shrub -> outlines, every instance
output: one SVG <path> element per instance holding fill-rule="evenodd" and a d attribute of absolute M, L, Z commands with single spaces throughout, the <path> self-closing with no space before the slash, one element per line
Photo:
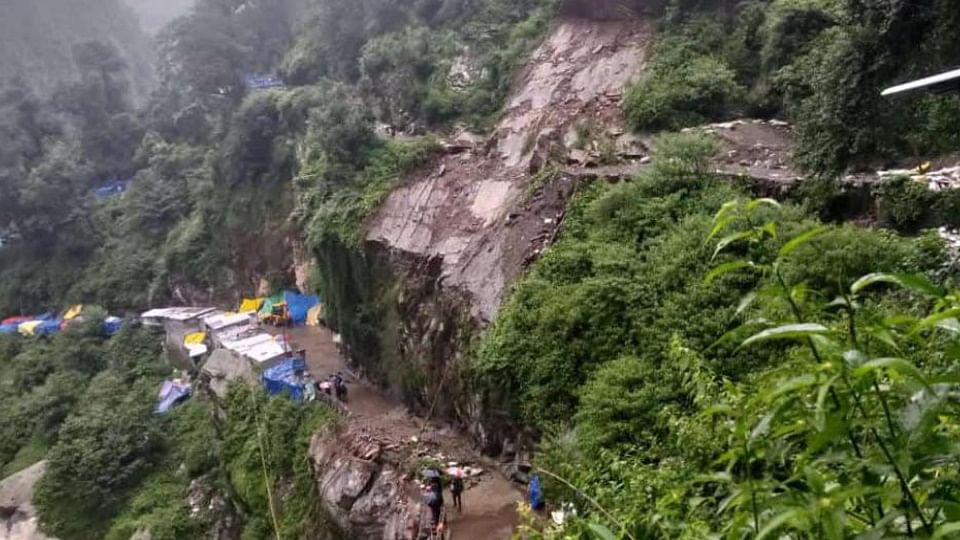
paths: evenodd
<path fill-rule="evenodd" d="M 929 190 L 926 185 L 912 181 L 910 177 L 904 176 L 885 180 L 875 187 L 881 220 L 892 226 L 900 228 L 914 228 L 918 226 L 928 217 L 937 197 L 936 193 Z"/>
<path fill-rule="evenodd" d="M 667 42 L 656 49 L 646 76 L 628 89 L 624 104 L 628 120 L 635 129 L 674 129 L 688 126 L 719 118 L 728 113 L 745 92 L 736 79 L 735 73 L 719 58 L 685 50 L 677 51 L 670 48 L 684 49 L 684 45 Z"/>

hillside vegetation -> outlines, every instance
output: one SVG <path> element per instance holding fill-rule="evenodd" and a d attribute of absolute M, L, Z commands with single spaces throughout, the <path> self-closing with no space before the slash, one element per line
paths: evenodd
<path fill-rule="evenodd" d="M 955 197 L 895 178 L 875 191 L 885 209 L 881 228 L 820 219 L 842 173 L 863 166 L 948 155 L 960 150 L 960 96 L 920 94 L 892 101 L 878 95 L 886 85 L 948 69 L 960 47 L 960 13 L 954 0 L 671 0 L 624 12 L 618 2 L 530 0 L 201 0 L 156 35 L 157 70 L 145 76 L 149 50 L 129 11 L 113 0 L 15 2 L 0 9 L 0 316 L 35 313 L 77 302 L 125 313 L 164 303 L 234 304 L 239 297 L 295 285 L 303 254 L 320 264 L 304 287 L 325 297 L 328 323 L 357 351 L 389 362 L 377 339 L 386 324 L 379 307 L 424 300 L 373 289 L 374 257 L 364 249 L 364 226 L 403 177 L 432 161 L 444 136 L 465 126 L 481 133 L 493 126 L 519 70 L 558 16 L 654 17 L 658 32 L 643 75 L 624 90 L 623 120 L 638 132 L 655 133 L 652 163 L 628 183 L 581 183 L 565 212 L 558 238 L 526 270 L 489 328 L 464 350 L 456 375 L 473 413 L 499 419 L 533 448 L 550 504 L 573 503 L 578 515 L 557 527 L 530 516 L 521 527 L 522 538 L 947 538 L 959 531 L 957 377 L 957 269 L 947 245 L 925 225 L 958 224 Z M 53 338 L 0 337 L 0 469 L 6 476 L 44 457 L 50 461 L 35 500 L 43 529 L 62 539 L 126 539 L 147 528 L 153 539 L 207 538 L 217 529 L 227 538 L 335 538 L 304 454 L 311 434 L 334 423 L 327 408 L 304 408 L 238 385 L 218 408 L 199 399 L 160 417 L 151 413 L 156 390 L 171 368 L 160 358 L 159 336 L 133 324 L 108 341 L 94 318 Z M 755 199 L 746 186 L 712 175 L 715 141 L 680 128 L 740 116 L 782 117 L 796 125 L 796 159 L 808 176 L 790 200 Z M 531 199 L 560 175 L 555 162 L 528 184 Z M 187 502 L 203 491 L 212 511 L 195 513 Z M 249 88 L 250 75 L 283 81 L 269 89 Z M 417 378 L 410 366 L 377 366 Z M 275 509 L 271 489 L 286 495 Z M 111 184 L 123 194 L 96 191 Z"/>

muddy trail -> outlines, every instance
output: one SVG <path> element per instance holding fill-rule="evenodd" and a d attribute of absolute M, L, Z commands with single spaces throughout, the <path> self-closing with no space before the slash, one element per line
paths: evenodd
<path fill-rule="evenodd" d="M 334 342 L 332 333 L 324 327 L 302 327 L 286 330 L 287 334 L 297 348 L 306 350 L 307 368 L 316 380 L 326 379 L 333 373 L 342 372 L 348 384 L 346 429 L 354 438 L 373 439 L 390 446 L 408 444 L 415 439 L 417 448 L 428 449 L 430 457 L 443 456 L 445 461 L 471 465 L 484 471 L 467 480 L 463 501 L 463 511 L 459 512 L 450 505 L 449 491 L 445 495 L 448 505 L 448 527 L 450 538 L 458 540 L 496 540 L 509 538 L 517 523 L 516 506 L 523 498 L 523 492 L 501 474 L 494 463 L 473 450 L 471 442 L 450 428 L 438 426 L 411 415 L 401 403 L 392 399 L 373 385 L 352 374 Z M 416 487 L 413 480 L 406 480 L 404 486 L 406 493 L 415 493 Z"/>

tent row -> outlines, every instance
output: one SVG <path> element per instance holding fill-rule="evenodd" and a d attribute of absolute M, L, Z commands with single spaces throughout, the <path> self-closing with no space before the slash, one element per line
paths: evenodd
<path fill-rule="evenodd" d="M 72 323 L 83 320 L 83 305 L 76 305 L 70 307 L 60 314 L 50 312 L 34 316 L 17 316 L 4 319 L 0 322 L 0 334 L 31 336 L 47 336 L 55 334 L 65 329 Z M 103 321 L 103 334 L 110 337 L 119 331 L 122 323 L 121 318 L 110 316 Z"/>
<path fill-rule="evenodd" d="M 288 291 L 271 297 L 242 299 L 237 311 L 229 312 L 210 307 L 178 307 L 154 309 L 140 315 L 145 325 L 163 327 L 167 334 L 167 350 L 180 352 L 179 356 L 189 369 L 198 369 L 209 378 L 211 390 L 221 395 L 225 392 L 227 379 L 242 378 L 252 382 L 259 381 L 271 394 L 286 391 L 297 400 L 303 397 L 303 374 L 305 370 L 305 351 L 294 351 L 291 344 L 281 335 L 273 335 L 262 328 L 262 323 L 282 326 L 319 325 L 323 312 L 319 297 Z M 181 383 L 175 380 L 164 385 L 158 397 L 157 413 L 165 412 L 174 404 L 189 397 L 190 391 Z"/>

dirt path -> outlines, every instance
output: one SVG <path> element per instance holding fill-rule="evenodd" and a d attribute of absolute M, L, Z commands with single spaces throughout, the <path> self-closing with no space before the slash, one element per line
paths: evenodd
<path fill-rule="evenodd" d="M 288 335 L 296 346 L 307 351 L 307 368 L 317 380 L 322 380 L 339 371 L 347 377 L 349 390 L 347 407 L 350 413 L 349 422 L 352 429 L 359 429 L 389 440 L 409 440 L 412 436 L 429 441 L 445 456 L 455 461 L 477 463 L 488 463 L 486 459 L 474 452 L 469 442 L 448 429 L 441 429 L 429 424 L 423 429 L 424 421 L 409 414 L 402 404 L 391 399 L 366 382 L 354 379 L 348 372 L 347 367 L 334 342 L 330 331 L 322 327 L 303 327 L 287 330 Z M 486 466 L 478 482 L 469 482 L 463 497 L 463 513 L 448 507 L 448 520 L 451 537 L 456 540 L 495 540 L 508 539 L 517 524 L 516 506 L 523 498 L 522 492 L 491 466 Z"/>

